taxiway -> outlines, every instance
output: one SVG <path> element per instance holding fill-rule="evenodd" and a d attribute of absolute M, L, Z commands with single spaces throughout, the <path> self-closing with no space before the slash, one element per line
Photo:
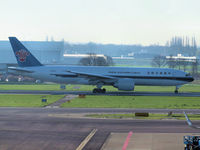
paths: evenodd
<path fill-rule="evenodd" d="M 46 94 L 51 95 L 49 94 L 56 95 L 64 95 L 70 94 L 77 95 L 81 94 L 88 95 L 101 95 L 118 96 L 173 96 L 190 97 L 200 97 L 200 92 L 181 92 L 177 94 L 176 94 L 172 92 L 107 92 L 103 94 L 95 93 L 90 92 L 92 91 L 54 91 L 36 90 L 0 90 L 0 94 L 35 94 L 33 95 L 42 94 Z"/>
<path fill-rule="evenodd" d="M 19 150 L 36 150 L 53 150 L 57 149 L 62 150 L 72 150 L 76 149 L 85 138 L 90 134 L 92 130 L 97 129 L 95 134 L 88 143 L 84 146 L 84 150 L 89 150 L 91 149 L 100 150 L 110 133 L 128 133 L 130 130 L 134 133 L 196 133 L 200 130 L 193 129 L 187 126 L 186 121 L 168 120 L 132 120 L 110 119 L 96 119 L 84 118 L 62 117 L 56 117 L 56 115 L 63 114 L 74 113 L 91 112 L 92 109 L 67 109 L 41 108 L 0 108 L 0 149 L 8 150 L 12 149 Z M 194 124 L 200 124 L 200 121 L 195 121 Z"/>

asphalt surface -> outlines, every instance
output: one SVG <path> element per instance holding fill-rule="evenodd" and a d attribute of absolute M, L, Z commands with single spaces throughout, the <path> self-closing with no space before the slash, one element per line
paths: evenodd
<path fill-rule="evenodd" d="M 53 150 L 57 149 L 62 150 L 72 150 L 76 149 L 86 136 L 94 129 L 99 129 L 94 136 L 84 148 L 84 150 L 99 150 L 108 136 L 112 132 L 127 132 L 131 131 L 137 133 L 196 133 L 200 132 L 200 130 L 194 129 L 187 126 L 186 121 L 166 120 L 131 120 L 109 119 L 98 119 L 80 118 L 60 117 L 56 117 L 56 114 L 79 113 L 85 113 L 93 111 L 109 111 L 108 109 L 103 110 L 99 109 L 66 109 L 40 108 L 0 108 L 0 149 L 5 150 L 45 150 Z M 200 121 L 194 121 L 194 124 L 200 124 Z M 119 111 L 115 109 L 110 111 Z"/>
<path fill-rule="evenodd" d="M 119 96 L 174 96 L 191 97 L 200 97 L 200 92 L 184 92 L 176 94 L 172 92 L 107 92 L 103 94 L 95 93 L 90 92 L 92 91 L 49 91 L 41 90 L 43 91 L 31 90 L 0 90 L 0 94 L 42 94 L 57 95 L 72 94 L 77 95 L 81 94 L 90 95 L 102 95 Z"/>
<path fill-rule="evenodd" d="M 65 113 L 74 114 L 93 113 L 131 113 L 140 112 L 159 113 L 167 113 L 171 111 L 174 113 L 180 113 L 182 114 L 183 112 L 195 114 L 200 114 L 200 109 L 147 109 L 123 108 L 23 108 L 15 107 L 17 108 L 9 107 L 0 107 L 0 114 L 3 113 L 14 113 L 16 112 L 21 113 L 26 112 L 26 114 L 31 114 L 32 116 L 36 115 L 43 116 L 41 115 L 46 116 L 49 114 L 67 114 Z"/>

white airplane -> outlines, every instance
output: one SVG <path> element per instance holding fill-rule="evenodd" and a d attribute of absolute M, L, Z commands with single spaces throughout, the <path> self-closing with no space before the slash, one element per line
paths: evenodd
<path fill-rule="evenodd" d="M 179 70 L 163 68 L 144 68 L 122 67 L 116 67 L 82 66 L 53 66 L 55 65 L 50 66 L 42 65 L 30 52 L 16 37 L 9 37 L 10 42 L 17 60 L 19 67 L 9 67 L 8 69 L 14 73 L 19 75 L 32 77 L 40 80 L 47 81 L 64 84 L 74 84 L 91 85 L 95 85 L 98 87 L 93 89 L 93 93 L 105 93 L 107 89 L 101 87 L 106 85 L 113 86 L 119 90 L 128 91 L 133 91 L 135 86 L 136 85 L 153 86 L 151 85 L 158 86 L 176 86 L 175 93 L 178 93 L 178 89 L 183 85 L 194 80 L 192 76 L 185 72 Z"/>

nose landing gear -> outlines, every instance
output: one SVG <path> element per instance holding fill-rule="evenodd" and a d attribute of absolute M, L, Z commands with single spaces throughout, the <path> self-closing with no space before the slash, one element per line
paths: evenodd
<path fill-rule="evenodd" d="M 178 94 L 178 90 L 177 89 L 173 92 L 176 94 Z"/>
<path fill-rule="evenodd" d="M 178 91 L 181 86 L 176 86 L 176 88 L 174 92 L 176 94 L 178 94 Z"/>

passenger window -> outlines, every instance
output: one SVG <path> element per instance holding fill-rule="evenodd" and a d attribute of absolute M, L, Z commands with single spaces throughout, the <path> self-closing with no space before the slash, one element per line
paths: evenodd
<path fill-rule="evenodd" d="M 154 72 L 151 72 L 151 74 L 154 74 Z"/>
<path fill-rule="evenodd" d="M 158 72 L 155 73 L 158 74 Z"/>
<path fill-rule="evenodd" d="M 164 72 L 165 75 L 168 73 Z"/>
<path fill-rule="evenodd" d="M 172 73 L 168 72 L 169 75 Z"/>
<path fill-rule="evenodd" d="M 162 72 L 159 73 L 162 74 Z"/>

